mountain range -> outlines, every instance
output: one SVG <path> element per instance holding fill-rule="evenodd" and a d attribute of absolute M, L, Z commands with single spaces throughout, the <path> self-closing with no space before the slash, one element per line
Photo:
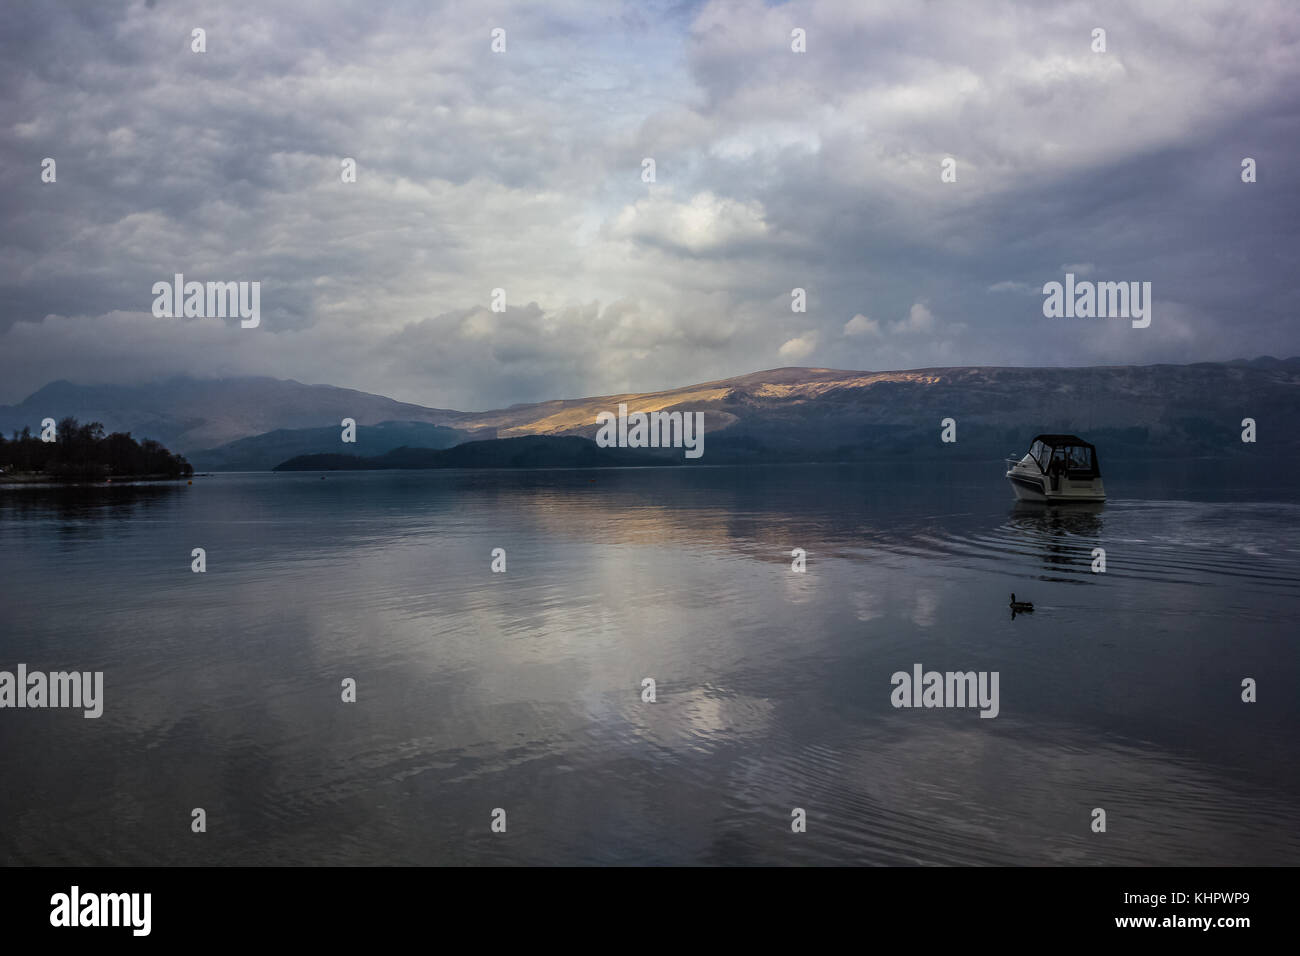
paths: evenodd
<path fill-rule="evenodd" d="M 368 457 L 344 454 L 310 454 L 297 456 L 275 467 L 275 471 L 312 471 L 456 468 L 588 468 L 679 464 L 682 459 L 664 454 L 644 453 L 640 450 L 614 447 L 601 447 L 591 440 L 576 436 L 533 435 L 508 438 L 468 441 L 453 447 L 438 450 L 414 447 L 401 447 L 383 454 Z"/>
<path fill-rule="evenodd" d="M 80 385 L 61 380 L 48 384 L 15 406 L 0 406 L 0 428 L 7 432 L 29 425 L 35 432 L 42 418 L 72 415 L 83 421 L 101 421 L 107 431 L 130 431 L 137 437 L 154 438 L 173 450 L 187 454 L 280 429 L 316 428 L 339 423 L 346 416 L 363 425 L 394 421 L 442 424 L 462 413 L 416 405 L 350 389 L 263 377 L 204 379 L 176 377 L 159 382 L 133 386 L 111 385 Z"/>
<path fill-rule="evenodd" d="M 269 378 L 175 379 L 138 386 L 49 384 L 16 405 L 0 406 L 0 430 L 39 429 L 41 419 L 71 416 L 158 441 L 183 454 L 200 470 L 264 470 L 299 455 L 328 454 L 375 457 L 403 448 L 441 449 L 469 441 L 546 435 L 594 437 L 600 411 L 703 411 L 707 438 L 703 462 L 849 460 L 901 454 L 940 454 L 973 457 L 1021 453 L 1038 432 L 1076 432 L 1090 439 L 1108 457 L 1228 456 L 1251 452 L 1241 441 L 1242 419 L 1256 419 L 1259 446 L 1284 457 L 1300 456 L 1300 358 L 1262 358 L 1221 363 L 1066 368 L 962 367 L 873 372 L 811 368 L 781 368 L 667 390 L 548 401 L 480 412 L 427 407 L 350 389 Z M 341 421 L 349 417 L 357 422 L 357 444 L 341 443 Z M 940 444 L 941 420 L 955 420 L 957 444 Z"/>

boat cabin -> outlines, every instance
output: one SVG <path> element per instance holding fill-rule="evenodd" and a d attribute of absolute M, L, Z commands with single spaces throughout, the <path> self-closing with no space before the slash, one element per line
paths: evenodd
<path fill-rule="evenodd" d="M 1100 473 L 1095 446 L 1073 435 L 1053 434 L 1041 434 L 1034 439 L 1027 455 L 1034 460 L 1043 474 L 1051 476 L 1063 476 L 1070 480 L 1085 481 L 1099 477 Z"/>

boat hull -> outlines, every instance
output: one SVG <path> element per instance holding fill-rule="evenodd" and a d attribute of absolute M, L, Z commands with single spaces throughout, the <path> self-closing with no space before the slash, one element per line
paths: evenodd
<path fill-rule="evenodd" d="M 1096 502 L 1105 500 L 1104 487 L 1100 478 L 1082 481 L 1059 478 L 1054 482 L 1048 476 L 1025 473 L 1012 469 L 1005 474 L 1018 500 L 1024 501 L 1057 503 L 1074 502 Z"/>

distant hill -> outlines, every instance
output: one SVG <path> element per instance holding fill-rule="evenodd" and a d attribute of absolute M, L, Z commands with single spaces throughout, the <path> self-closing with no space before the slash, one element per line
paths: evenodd
<path fill-rule="evenodd" d="M 627 403 L 629 411 L 703 411 L 706 424 L 704 464 L 755 461 L 854 460 L 894 456 L 982 459 L 1023 453 L 1034 434 L 1041 432 L 1078 432 L 1098 444 L 1102 459 L 1250 455 L 1299 456 L 1300 448 L 1300 358 L 1260 359 L 1227 363 L 1065 368 L 967 367 L 871 372 L 810 368 L 781 368 L 666 391 L 547 402 L 463 416 L 456 427 L 493 430 L 497 435 L 552 434 L 596 435 L 596 413 Z M 1241 420 L 1254 417 L 1262 435 L 1254 446 L 1240 442 Z M 957 421 L 957 444 L 945 445 L 939 442 L 940 420 L 951 417 Z"/>
<path fill-rule="evenodd" d="M 593 440 L 572 436 L 528 436 L 505 439 L 472 441 L 444 450 L 402 447 L 378 456 L 357 456 L 341 454 L 302 455 L 275 466 L 276 471 L 354 470 L 456 468 L 584 468 L 680 464 L 682 458 L 657 451 L 599 447 Z"/>
<path fill-rule="evenodd" d="M 50 383 L 17 405 L 0 406 L 0 427 L 6 434 L 26 426 L 37 432 L 41 418 L 70 416 L 103 423 L 106 432 L 120 431 L 154 439 L 185 454 L 280 429 L 321 428 L 338 425 L 347 416 L 364 426 L 393 421 L 451 424 L 464 413 L 410 404 L 356 390 L 260 377 L 214 379 L 208 380 L 179 377 L 143 386 L 77 385 L 64 381 Z"/>
<path fill-rule="evenodd" d="M 1036 432 L 1079 433 L 1098 445 L 1102 459 L 1261 455 L 1271 459 L 1300 455 L 1300 359 L 1262 358 L 1221 363 L 1067 368 L 963 367 L 871 372 L 817 368 L 781 368 L 662 391 L 548 401 L 483 412 L 428 408 L 358 391 L 263 378 L 203 380 L 181 379 L 140 387 L 48 385 L 18 405 L 0 407 L 0 429 L 38 428 L 42 417 L 103 421 L 106 429 L 152 438 L 187 455 L 200 469 L 265 468 L 305 453 L 340 453 L 337 429 L 345 416 L 378 430 L 358 432 L 370 444 L 347 452 L 380 452 L 401 446 L 437 449 L 453 441 L 549 435 L 594 438 L 597 413 L 626 404 L 630 411 L 691 411 L 705 414 L 704 464 L 758 461 L 852 460 L 900 455 L 974 460 L 1022 453 Z M 1253 446 L 1240 442 L 1241 420 L 1255 418 L 1259 437 Z M 940 421 L 957 420 L 957 444 L 939 443 Z M 399 434 L 420 425 L 441 426 L 445 431 Z"/>
<path fill-rule="evenodd" d="M 314 454 L 341 454 L 347 456 L 374 456 L 405 446 L 435 449 L 451 447 L 470 439 L 471 433 L 444 426 L 417 422 L 381 422 L 375 425 L 358 425 L 355 431 L 356 443 L 344 444 L 341 439 L 342 429 L 336 425 L 321 428 L 281 429 L 234 441 L 218 447 L 193 452 L 187 457 L 199 471 L 268 471 L 289 457 Z"/>

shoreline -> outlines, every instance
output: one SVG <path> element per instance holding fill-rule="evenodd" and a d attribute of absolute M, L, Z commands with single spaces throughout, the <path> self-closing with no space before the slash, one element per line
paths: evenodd
<path fill-rule="evenodd" d="M 86 477 L 60 477 L 47 475 L 43 473 L 18 473 L 14 474 L 0 474 L 0 485 L 28 486 L 35 485 L 56 485 L 60 486 L 120 484 L 142 482 L 191 480 L 181 476 L 158 474 L 110 476 L 100 478 Z"/>

